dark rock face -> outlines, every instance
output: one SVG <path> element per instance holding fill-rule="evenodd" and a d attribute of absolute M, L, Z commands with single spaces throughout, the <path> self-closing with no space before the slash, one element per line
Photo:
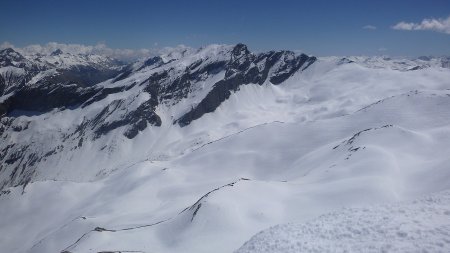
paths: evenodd
<path fill-rule="evenodd" d="M 420 66 L 417 66 L 413 67 L 407 70 L 412 71 L 422 69 L 422 67 Z"/>
<path fill-rule="evenodd" d="M 132 67 L 130 66 L 125 66 L 127 67 L 123 68 L 122 72 L 113 79 L 113 83 L 114 83 L 118 81 L 122 80 L 128 77 L 129 77 L 130 73 L 131 75 L 133 71 L 132 72 Z"/>
<path fill-rule="evenodd" d="M 103 135 L 117 128 L 124 126 L 128 126 L 124 134 L 127 138 L 131 139 L 135 137 L 138 133 L 146 128 L 148 124 L 155 126 L 161 126 L 161 120 L 159 116 L 154 112 L 156 106 L 149 100 L 140 105 L 137 109 L 129 113 L 124 117 L 118 120 L 110 122 L 104 120 L 107 116 L 113 112 L 116 108 L 120 107 L 123 102 L 122 100 L 116 100 L 111 104 L 103 110 L 89 123 L 90 127 L 94 130 L 95 137 L 93 138 L 98 138 Z"/>
<path fill-rule="evenodd" d="M 270 82 L 277 85 L 283 82 L 291 76 L 296 72 L 302 67 L 303 67 L 302 71 L 303 70 L 309 67 L 316 59 L 312 57 L 308 57 L 307 55 L 303 54 L 297 57 L 296 57 L 291 53 L 287 53 L 287 54 L 292 57 L 284 60 L 286 61 L 282 61 L 281 64 L 280 68 L 275 71 L 274 75 L 270 78 Z M 305 62 L 307 64 L 304 66 Z"/>
<path fill-rule="evenodd" d="M 202 81 L 206 76 L 217 74 L 225 68 L 226 62 L 224 61 L 216 61 L 206 65 L 206 66 L 198 68 L 204 61 L 200 60 L 195 62 L 186 68 L 183 73 L 174 78 L 173 77 L 175 74 L 173 69 L 153 74 L 147 81 L 147 85 L 143 90 L 147 92 L 154 98 L 158 98 L 155 100 L 161 102 L 171 100 L 175 103 L 182 99 L 187 97 L 191 90 L 192 85 L 197 82 Z"/>
<path fill-rule="evenodd" d="M 77 135 L 79 139 L 88 136 L 87 132 L 93 132 L 93 140 L 97 139 L 115 129 L 126 126 L 124 133 L 124 136 L 130 139 L 134 138 L 139 132 L 145 129 L 148 125 L 157 126 L 161 126 L 162 122 L 160 117 L 155 112 L 157 104 L 154 98 L 146 101 L 133 110 L 121 115 L 113 120 L 109 117 L 125 106 L 124 100 L 118 99 L 120 100 L 115 100 L 110 103 L 104 108 L 92 119 L 85 119 L 76 130 L 73 134 Z"/>
<path fill-rule="evenodd" d="M 11 48 L 5 48 L 7 49 L 0 50 L 0 67 L 11 66 L 12 66 L 21 67 L 15 64 L 16 63 L 24 62 L 26 60 L 22 55 Z"/>
<path fill-rule="evenodd" d="M 3 95 L 11 93 L 25 86 L 25 85 L 32 77 L 32 75 L 28 74 L 17 73 L 13 71 L 9 70 L 7 70 L 1 75 L 0 76 L 0 95 Z"/>
<path fill-rule="evenodd" d="M 57 49 L 51 53 L 51 56 L 57 56 L 63 54 L 63 53 L 61 49 Z"/>
<path fill-rule="evenodd" d="M 189 125 L 192 121 L 200 118 L 206 113 L 213 112 L 223 101 L 227 100 L 230 96 L 232 91 L 237 91 L 240 85 L 244 83 L 244 77 L 241 75 L 237 75 L 230 79 L 220 81 L 214 85 L 214 87 L 200 103 L 197 107 L 194 108 L 179 119 L 176 122 L 182 127 Z"/>
<path fill-rule="evenodd" d="M 16 182 L 12 185 L 25 185 L 30 182 L 34 173 L 34 170 L 28 170 L 28 168 L 33 166 L 42 159 L 35 153 L 27 153 L 28 145 L 19 146 L 15 144 L 10 144 L 0 149 L 0 159 L 2 162 L 0 165 L 0 172 L 4 173 L 8 173 L 10 183 Z M 0 129 L 0 133 L 8 129 L 12 121 L 6 122 L 2 120 Z M 1 182 L 0 189 L 4 188 L 6 186 L 6 182 Z M 10 169 L 7 171 L 5 170 Z"/>
<path fill-rule="evenodd" d="M 349 59 L 344 57 L 345 58 L 341 58 L 338 63 L 340 65 L 347 64 L 355 62 Z"/>
<path fill-rule="evenodd" d="M 10 113 L 16 110 L 21 111 L 46 112 L 56 108 L 76 106 L 84 102 L 94 95 L 95 89 L 91 88 L 83 89 L 76 85 L 61 85 L 47 84 L 34 87 L 26 87 L 17 91 L 14 95 L 8 98 L 5 102 L 0 104 L 6 108 L 6 113 Z"/>
<path fill-rule="evenodd" d="M 155 106 L 150 99 L 142 104 L 134 111 L 130 115 L 129 113 L 122 123 L 128 124 L 129 122 L 129 126 L 124 134 L 127 138 L 131 139 L 135 137 L 138 133 L 146 128 L 148 124 L 155 126 L 161 126 L 162 122 L 160 117 L 154 112 Z"/>
<path fill-rule="evenodd" d="M 156 68 L 162 66 L 164 63 L 163 59 L 159 56 L 158 56 L 151 58 L 145 61 L 144 63 L 137 71 L 141 70 L 147 67 Z"/>
<path fill-rule="evenodd" d="M 193 121 L 201 117 L 206 113 L 214 112 L 218 106 L 230 97 L 231 93 L 237 91 L 241 85 L 253 83 L 261 85 L 267 81 L 270 69 L 274 70 L 269 78 L 270 83 L 277 85 L 283 82 L 295 73 L 300 69 L 304 70 L 317 60 L 315 57 L 310 57 L 304 54 L 297 56 L 292 52 L 286 51 L 270 52 L 256 56 L 250 53 L 245 45 L 239 44 L 233 48 L 230 61 L 224 66 L 226 70 L 225 79 L 214 84 L 213 88 L 199 104 L 194 108 L 174 122 L 179 124 L 182 127 L 189 125 Z M 263 68 L 258 68 L 258 66 L 263 66 Z"/>
<path fill-rule="evenodd" d="M 4 79 L 2 75 L 0 75 L 0 95 L 3 95 L 4 93 L 5 87 L 6 89 L 6 84 Z M 1 116 L 1 112 L 0 114 Z"/>

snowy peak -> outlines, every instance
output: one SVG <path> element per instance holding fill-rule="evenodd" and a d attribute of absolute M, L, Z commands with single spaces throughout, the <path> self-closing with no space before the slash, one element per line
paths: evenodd
<path fill-rule="evenodd" d="M 63 54 L 62 50 L 60 49 L 58 49 L 54 51 L 49 55 L 51 56 L 55 56 Z"/>
<path fill-rule="evenodd" d="M 25 61 L 25 59 L 22 55 L 11 48 L 7 48 L 0 51 L 0 67 L 12 66 L 19 67 L 20 67 L 21 62 Z"/>
<path fill-rule="evenodd" d="M 76 54 L 64 53 L 62 50 L 58 49 L 48 55 L 32 55 L 26 56 L 29 60 L 34 62 L 44 68 L 50 69 L 51 68 L 64 69 L 68 69 L 82 67 L 91 67 L 99 69 L 104 69 L 122 67 L 124 63 L 114 59 L 104 56 L 92 54 Z"/>
<path fill-rule="evenodd" d="M 31 86 L 69 84 L 76 84 L 83 87 L 91 86 L 95 84 L 115 76 L 122 71 L 124 63 L 104 56 L 96 55 L 86 55 L 80 54 L 76 55 L 65 53 L 62 50 L 58 49 L 48 55 L 39 54 L 33 55 L 26 55 L 24 56 L 10 48 L 0 51 L 0 95 L 12 94 L 18 90 L 27 89 Z"/>
<path fill-rule="evenodd" d="M 250 53 L 250 52 L 247 47 L 247 46 L 241 43 L 239 43 L 233 48 L 232 53 L 232 61 L 234 57 L 234 59 L 238 59 L 245 55 L 251 54 Z"/>
<path fill-rule="evenodd" d="M 342 64 L 355 63 L 365 67 L 379 69 L 389 69 L 403 71 L 411 71 L 423 69 L 433 67 L 450 68 L 450 57 L 442 57 L 422 56 L 415 58 L 403 58 L 383 56 L 350 56 L 341 58 L 337 57 L 322 57 L 327 60 L 333 59 L 339 63 L 337 64 Z"/>

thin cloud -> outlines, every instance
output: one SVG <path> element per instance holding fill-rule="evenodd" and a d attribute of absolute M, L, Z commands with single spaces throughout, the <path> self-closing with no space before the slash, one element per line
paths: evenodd
<path fill-rule="evenodd" d="M 375 30 L 378 28 L 376 26 L 372 25 L 367 25 L 363 26 L 363 29 L 371 30 Z"/>
<path fill-rule="evenodd" d="M 437 19 L 431 18 L 433 19 L 425 19 L 423 20 L 419 23 L 405 22 L 403 21 L 398 23 L 391 27 L 392 29 L 399 30 L 406 30 L 410 31 L 421 30 L 427 30 L 448 34 L 450 34 L 450 16 L 445 19 L 441 18 Z"/>
<path fill-rule="evenodd" d="M 67 44 L 54 42 L 50 42 L 44 45 L 36 44 L 30 45 L 23 47 L 17 47 L 12 44 L 8 42 L 4 42 L 0 45 L 0 49 L 8 48 L 12 48 L 21 54 L 26 55 L 49 54 L 58 49 L 59 49 L 66 53 L 75 54 L 96 54 L 106 56 L 125 61 L 133 61 L 138 59 L 151 57 L 157 55 L 163 54 L 175 48 L 166 47 L 162 48 L 157 48 L 155 44 L 153 48 L 145 49 L 147 48 L 139 49 L 122 49 L 112 48 L 108 47 L 105 43 L 99 43 L 95 45 L 71 44 Z M 187 47 L 183 45 L 177 47 Z"/>

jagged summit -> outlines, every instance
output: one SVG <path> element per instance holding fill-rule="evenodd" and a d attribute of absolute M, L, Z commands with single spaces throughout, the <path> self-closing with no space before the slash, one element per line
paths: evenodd
<path fill-rule="evenodd" d="M 13 49 L 11 48 L 7 48 L 0 50 L 0 56 L 4 57 L 7 56 L 16 56 L 22 58 L 20 57 L 24 57 L 22 55 Z"/>
<path fill-rule="evenodd" d="M 57 56 L 63 54 L 63 51 L 61 49 L 57 49 L 50 54 L 52 56 Z"/>
<path fill-rule="evenodd" d="M 250 53 L 250 52 L 245 44 L 240 43 L 233 47 L 232 53 L 233 57 L 239 58 L 239 56 L 245 55 Z"/>
<path fill-rule="evenodd" d="M 0 67 L 13 66 L 20 66 L 20 63 L 24 61 L 25 61 L 25 59 L 22 55 L 11 48 L 5 48 L 7 49 L 0 50 Z"/>

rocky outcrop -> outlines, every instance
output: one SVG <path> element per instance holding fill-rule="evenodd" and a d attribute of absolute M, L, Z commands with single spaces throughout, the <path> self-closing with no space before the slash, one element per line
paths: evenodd
<path fill-rule="evenodd" d="M 199 104 L 174 122 L 183 127 L 188 125 L 193 121 L 200 118 L 206 113 L 214 112 L 219 105 L 230 97 L 231 93 L 237 91 L 241 85 L 250 84 L 250 83 L 263 85 L 268 79 L 270 83 L 277 85 L 280 84 L 301 69 L 304 70 L 317 60 L 315 57 L 310 57 L 304 54 L 296 55 L 292 52 L 288 51 L 270 52 L 257 55 L 251 53 L 244 44 L 239 44 L 234 47 L 231 54 L 230 61 L 224 66 L 226 70 L 225 78 L 214 84 L 213 88 Z"/>

